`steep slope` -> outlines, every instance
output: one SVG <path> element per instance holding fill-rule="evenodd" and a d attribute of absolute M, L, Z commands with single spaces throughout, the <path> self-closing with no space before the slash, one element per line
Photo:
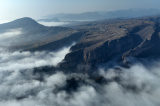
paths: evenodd
<path fill-rule="evenodd" d="M 70 28 L 64 27 L 47 27 L 42 25 L 38 23 L 34 20 L 26 17 L 27 18 L 24 18 L 18 19 L 8 23 L 2 24 L 0 26 L 0 39 L 1 43 L 0 46 L 6 48 L 8 48 L 14 50 L 20 49 L 25 50 L 34 50 L 34 49 L 44 45 L 50 44 L 51 43 L 65 38 L 77 34 L 75 33 L 79 33 L 77 31 Z M 48 50 L 52 50 L 52 48 L 47 48 Z M 54 47 L 54 49 L 58 49 L 58 47 Z M 71 43 L 71 41 L 66 42 L 69 43 Z M 77 37 L 76 40 L 80 38 L 78 37 Z M 74 41 L 74 38 L 71 40 Z"/>
<path fill-rule="evenodd" d="M 133 49 L 132 49 L 127 52 L 123 54 L 123 59 L 126 57 L 131 56 L 138 57 L 142 57 L 155 56 L 159 56 L 160 54 L 160 34 L 159 36 L 160 28 L 159 23 L 156 23 L 154 27 L 154 34 L 153 32 L 152 36 L 150 40 L 145 39 L 147 40 L 145 40 L 138 46 Z"/>
<path fill-rule="evenodd" d="M 160 49 L 159 51 L 160 44 L 159 31 L 160 33 L 159 21 L 160 17 L 151 17 L 147 18 L 132 19 L 126 20 L 121 20 L 110 22 L 105 21 L 101 21 L 79 27 L 79 29 L 84 30 L 88 30 L 88 32 L 87 36 L 84 36 L 82 40 L 77 44 L 71 48 L 72 52 L 65 56 L 65 62 L 61 64 L 61 67 L 70 69 L 72 68 L 76 68 L 80 66 L 90 66 L 95 67 L 99 65 L 100 64 L 105 63 L 115 58 L 124 59 L 129 56 L 142 57 L 144 57 L 160 55 Z"/>

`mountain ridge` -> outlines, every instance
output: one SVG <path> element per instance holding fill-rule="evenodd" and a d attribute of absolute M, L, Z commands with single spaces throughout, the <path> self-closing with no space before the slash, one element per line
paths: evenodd
<path fill-rule="evenodd" d="M 130 9 L 128 10 L 123 10 L 107 11 L 96 11 L 90 12 L 74 13 L 67 14 L 63 13 L 57 14 L 53 14 L 46 16 L 46 19 L 39 19 L 42 21 L 56 21 L 58 18 L 58 21 L 93 21 L 105 19 L 123 18 L 127 19 L 128 18 L 135 18 L 140 17 L 151 16 L 155 15 L 160 14 L 160 10 L 156 9 Z"/>
<path fill-rule="evenodd" d="M 104 21 L 95 23 L 89 26 L 82 26 L 78 28 L 82 29 L 87 27 L 89 31 L 88 35 L 83 37 L 81 41 L 71 48 L 72 52 L 66 55 L 65 60 L 61 65 L 62 68 L 74 69 L 78 67 L 81 65 L 95 67 L 103 63 L 106 63 L 111 60 L 117 57 L 122 61 L 131 56 L 141 58 L 145 58 L 151 56 L 160 56 L 160 49 L 159 51 L 160 43 L 160 36 L 159 31 L 160 33 L 160 26 L 159 28 L 160 23 L 160 19 L 159 15 L 154 17 L 128 19 L 126 20 L 121 20 L 109 23 Z"/>

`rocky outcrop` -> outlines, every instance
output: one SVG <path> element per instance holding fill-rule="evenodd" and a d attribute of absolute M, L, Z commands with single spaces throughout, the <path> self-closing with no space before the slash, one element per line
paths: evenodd
<path fill-rule="evenodd" d="M 124 53 L 122 57 L 123 59 L 130 56 L 139 57 L 144 57 L 155 56 L 159 56 L 160 54 L 160 34 L 159 36 L 160 28 L 159 23 L 156 23 L 155 27 L 154 28 L 154 34 L 153 32 L 152 36 L 150 40 L 145 39 L 147 40 L 145 40 L 139 45 L 135 48 L 128 51 L 129 52 Z"/>
<path fill-rule="evenodd" d="M 111 22 L 105 21 L 94 22 L 94 23 L 78 27 L 80 28 L 78 29 L 86 29 L 88 30 L 88 34 L 82 38 L 82 40 L 77 44 L 71 48 L 72 52 L 66 55 L 65 60 L 65 62 L 61 64 L 61 67 L 64 68 L 72 69 L 79 67 L 79 65 L 81 65 L 95 67 L 102 63 L 105 63 L 111 60 L 116 57 L 120 59 L 124 59 L 130 56 L 141 57 L 156 56 L 160 56 L 160 49 L 159 51 L 160 45 L 160 38 L 159 34 L 160 30 L 159 24 L 160 24 L 159 17 L 150 17 L 148 18 L 144 18 L 125 20 L 121 20 L 117 21 L 117 20 Z"/>

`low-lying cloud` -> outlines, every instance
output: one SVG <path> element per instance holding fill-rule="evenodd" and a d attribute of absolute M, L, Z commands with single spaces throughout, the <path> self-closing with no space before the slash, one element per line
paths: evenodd
<path fill-rule="evenodd" d="M 106 93 L 105 97 L 107 101 L 108 99 L 109 101 L 109 106 L 125 106 L 123 105 L 130 106 L 159 106 L 160 104 L 159 100 L 160 96 L 160 92 L 159 87 L 160 89 L 160 82 L 159 84 L 160 79 L 160 64 L 159 62 L 155 62 L 159 65 L 153 65 L 149 67 L 147 65 L 147 67 L 141 64 L 140 63 L 135 65 L 128 69 L 123 68 L 122 67 L 120 72 L 114 71 L 116 70 L 111 69 L 106 72 L 102 71 L 104 77 L 108 80 L 112 80 L 111 82 L 103 87 Z M 118 80 L 114 81 L 113 79 L 117 78 Z"/>
<path fill-rule="evenodd" d="M 6 31 L 2 33 L 0 33 L 0 41 L 9 39 L 13 37 L 18 36 L 21 34 L 22 34 L 22 29 L 20 28 L 16 29 L 11 29 Z"/>
<path fill-rule="evenodd" d="M 61 26 L 69 24 L 69 22 L 48 22 L 40 21 L 37 23 L 39 23 L 46 26 Z"/>
<path fill-rule="evenodd" d="M 66 86 L 68 78 L 69 80 L 71 76 L 70 74 L 65 74 L 59 70 L 55 74 L 49 75 L 44 75 L 44 81 L 36 80 L 36 79 L 32 69 L 34 67 L 40 66 L 48 64 L 49 65 L 56 65 L 51 58 L 55 59 L 63 55 L 69 51 L 64 49 L 62 51 L 55 53 L 37 52 L 33 53 L 27 52 L 17 52 L 0 55 L 1 59 L 0 66 L 1 67 L 0 72 L 0 106 L 29 106 L 27 105 L 35 106 L 100 106 L 144 106 L 159 106 L 160 104 L 159 98 L 160 98 L 160 67 L 160 61 L 153 61 L 150 66 L 146 66 L 140 63 L 135 64 L 129 68 L 125 68 L 121 67 L 115 69 L 111 68 L 106 70 L 103 68 L 99 70 L 99 76 L 103 76 L 107 82 L 103 84 L 94 83 L 96 81 L 87 77 L 81 78 L 85 83 L 80 85 L 76 91 L 69 93 L 64 89 L 59 90 L 65 86 Z M 73 77 L 83 77 L 83 74 L 77 74 Z M 11 63 L 14 67 L 9 66 Z M 15 64 L 21 64 L 16 66 Z M 63 59 L 58 59 L 59 61 Z M 21 69 L 26 69 L 25 71 Z M 34 65 L 30 65 L 30 63 Z"/>
<path fill-rule="evenodd" d="M 15 29 L 1 30 L 0 35 L 0 43 L 1 41 L 0 45 L 0 49 L 5 49 L 16 44 L 16 42 L 19 42 L 22 34 L 23 34 L 23 29 L 21 28 L 17 28 Z"/>
<path fill-rule="evenodd" d="M 59 62 L 60 63 L 63 60 L 66 54 L 69 53 L 70 49 L 70 47 L 66 47 L 60 50 L 61 51 L 53 52 L 48 52 L 44 51 L 40 52 L 39 51 L 35 52 L 31 52 L 27 51 L 22 52 L 18 51 L 14 52 L 10 52 L 6 51 L 8 52 L 1 50 L 0 53 L 0 71 L 4 71 L 9 70 L 7 71 L 16 70 L 20 70 L 31 69 L 36 67 L 47 66 L 57 66 Z"/>

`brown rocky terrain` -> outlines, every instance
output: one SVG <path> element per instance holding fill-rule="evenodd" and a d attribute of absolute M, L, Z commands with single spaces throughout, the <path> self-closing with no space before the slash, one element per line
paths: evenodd
<path fill-rule="evenodd" d="M 71 48 L 72 52 L 66 55 L 65 60 L 65 62 L 61 64 L 61 67 L 66 69 L 66 68 L 70 69 L 79 67 L 79 65 L 90 66 L 95 67 L 101 63 L 105 63 L 111 60 L 116 57 L 119 57 L 119 59 L 124 59 L 127 57 L 131 56 L 138 57 L 159 56 L 160 54 L 160 36 L 159 31 L 160 33 L 160 26 L 159 28 L 160 22 L 160 16 L 155 17 L 139 18 L 135 19 L 121 20 L 114 20 L 108 21 L 104 20 L 84 25 L 79 26 L 78 29 L 84 31 L 89 31 L 83 37 L 81 41 Z"/>

